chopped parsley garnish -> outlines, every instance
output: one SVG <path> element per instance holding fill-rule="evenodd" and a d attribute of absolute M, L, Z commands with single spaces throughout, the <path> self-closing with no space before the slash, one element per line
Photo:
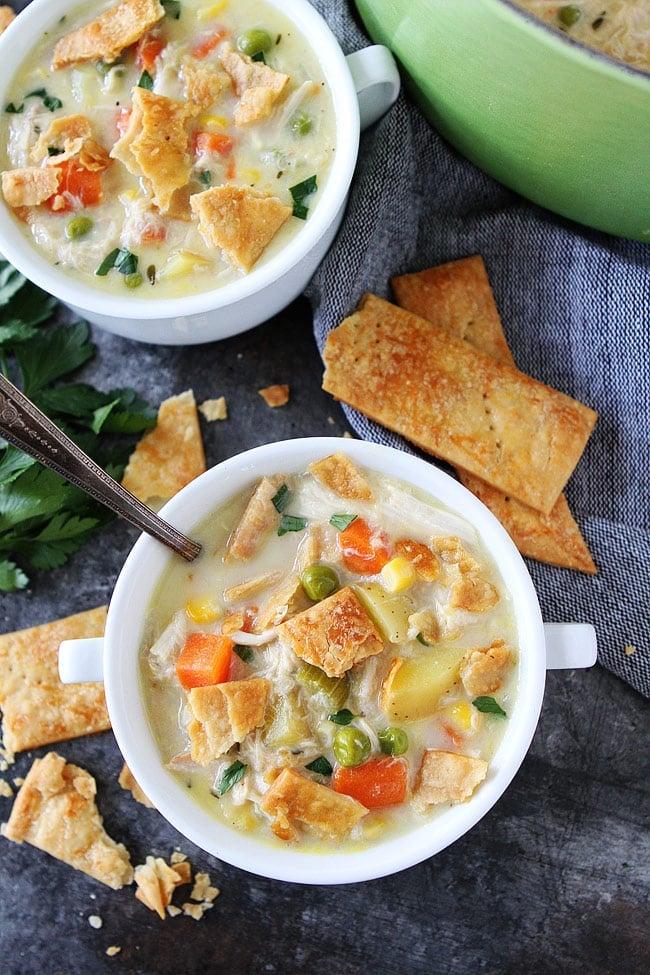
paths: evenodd
<path fill-rule="evenodd" d="M 308 206 L 303 201 L 317 190 L 317 179 L 315 174 L 301 182 L 289 188 L 293 202 L 293 215 L 301 219 L 306 219 L 308 212 Z"/>
<path fill-rule="evenodd" d="M 218 790 L 218 795 L 223 796 L 235 785 L 242 779 L 248 766 L 237 759 L 224 771 L 219 781 Z"/>
<path fill-rule="evenodd" d="M 243 662 L 247 663 L 251 662 L 254 656 L 254 652 L 252 646 L 238 645 L 233 646 L 233 652 L 236 653 Z"/>
<path fill-rule="evenodd" d="M 307 518 L 283 514 L 277 530 L 277 535 L 282 536 L 287 533 L 292 532 L 298 532 L 303 530 L 307 524 Z"/>
<path fill-rule="evenodd" d="M 330 518 L 329 523 L 338 530 L 341 531 L 345 530 L 358 516 L 354 514 L 335 514 Z"/>
<path fill-rule="evenodd" d="M 161 0 L 161 3 L 165 10 L 165 16 L 178 20 L 181 14 L 181 4 L 180 0 Z"/>
<path fill-rule="evenodd" d="M 103 260 L 95 272 L 96 276 L 106 276 L 110 270 L 114 268 L 124 275 L 134 274 L 137 270 L 138 262 L 138 257 L 126 249 L 114 248 Z"/>
<path fill-rule="evenodd" d="M 286 483 L 283 483 L 271 500 L 278 513 L 282 513 L 291 501 L 292 495 Z"/>
<path fill-rule="evenodd" d="M 206 187 L 210 187 L 212 180 L 212 175 L 210 170 L 203 170 L 199 172 L 197 177 L 200 183 Z"/>
<path fill-rule="evenodd" d="M 329 776 L 333 773 L 333 767 L 327 758 L 323 756 L 320 756 L 305 766 L 306 769 L 320 775 Z"/>
<path fill-rule="evenodd" d="M 345 708 L 329 715 L 329 721 L 338 725 L 345 726 L 350 724 L 354 720 L 355 716 L 349 709 Z"/>
<path fill-rule="evenodd" d="M 41 99 L 44 105 L 49 111 L 53 112 L 57 109 L 61 108 L 63 104 L 61 100 L 57 97 L 49 95 L 45 88 L 41 88 L 28 93 L 24 98 L 37 97 Z M 5 108 L 6 113 L 19 114 L 24 111 L 24 102 L 17 106 L 12 103 L 8 103 Z"/>
<path fill-rule="evenodd" d="M 506 717 L 506 713 L 492 696 L 479 696 L 472 701 L 473 706 L 477 708 L 480 712 L 485 713 L 494 714 L 499 716 Z"/>
<path fill-rule="evenodd" d="M 426 647 L 430 647 L 434 644 L 432 644 L 426 640 L 421 632 L 416 635 L 416 639 L 417 639 L 419 643 Z"/>
<path fill-rule="evenodd" d="M 56 303 L 5 261 L 0 261 L 0 369 L 89 455 L 119 481 L 133 446 L 133 438 L 125 442 L 116 438 L 142 433 L 156 425 L 156 410 L 140 399 L 133 390 L 119 389 L 104 393 L 87 384 L 67 382 L 69 375 L 93 357 L 96 350 L 90 339 L 90 328 L 83 320 L 67 326 L 50 322 Z M 114 515 L 64 478 L 46 469 L 15 447 L 0 440 L 0 591 L 11 592 L 27 587 L 31 570 L 45 571 L 59 567 Z"/>
<path fill-rule="evenodd" d="M 145 69 L 143 70 L 137 83 L 137 87 L 139 87 L 151 91 L 153 90 L 154 84 L 153 78 L 149 72 Z"/>

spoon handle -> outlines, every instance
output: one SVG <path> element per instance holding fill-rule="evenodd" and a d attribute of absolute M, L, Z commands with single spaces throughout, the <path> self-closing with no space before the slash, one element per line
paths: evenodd
<path fill-rule="evenodd" d="M 22 393 L 0 373 L 0 432 L 6 440 L 69 481 L 136 527 L 170 547 L 188 561 L 192 561 L 200 552 L 201 546 L 175 529 L 115 480 L 84 452 Z"/>

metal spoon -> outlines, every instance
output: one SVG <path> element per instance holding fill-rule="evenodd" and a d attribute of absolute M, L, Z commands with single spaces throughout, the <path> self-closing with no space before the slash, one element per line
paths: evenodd
<path fill-rule="evenodd" d="M 83 451 L 21 392 L 0 373 L 0 432 L 6 440 L 74 484 L 136 527 L 165 544 L 188 561 L 194 560 L 201 550 L 201 545 L 177 531 L 109 475 Z"/>

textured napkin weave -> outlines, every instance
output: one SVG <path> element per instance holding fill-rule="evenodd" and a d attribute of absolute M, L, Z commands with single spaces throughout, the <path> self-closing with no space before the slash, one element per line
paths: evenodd
<path fill-rule="evenodd" d="M 333 246 L 306 292 L 313 306 L 315 339 L 321 352 L 328 332 L 352 312 L 366 290 L 391 299 L 388 278 L 479 253 L 484 259 L 509 344 L 519 369 L 593 407 L 599 414 L 598 424 L 564 492 L 600 571 L 595 577 L 527 560 L 546 621 L 592 622 L 597 630 L 599 662 L 650 697 L 650 245 L 616 238 L 573 224 L 521 199 L 464 159 L 441 138 L 404 93 L 387 115 L 362 135 L 359 160 L 344 222 Z M 369 44 L 348 3 L 337 0 L 313 0 L 347 53 Z M 363 438 L 415 452 L 403 439 L 345 406 L 350 425 Z"/>

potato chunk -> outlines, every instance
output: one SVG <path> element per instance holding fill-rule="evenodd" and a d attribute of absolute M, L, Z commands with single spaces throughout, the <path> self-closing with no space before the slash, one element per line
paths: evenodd
<path fill-rule="evenodd" d="M 451 686 L 457 678 L 461 662 L 465 653 L 463 648 L 452 646 L 438 646 L 425 656 L 407 659 L 396 658 L 383 681 L 380 696 L 380 704 L 383 710 L 389 717 L 398 721 L 412 721 L 431 716 L 436 711 L 439 699 Z"/>

